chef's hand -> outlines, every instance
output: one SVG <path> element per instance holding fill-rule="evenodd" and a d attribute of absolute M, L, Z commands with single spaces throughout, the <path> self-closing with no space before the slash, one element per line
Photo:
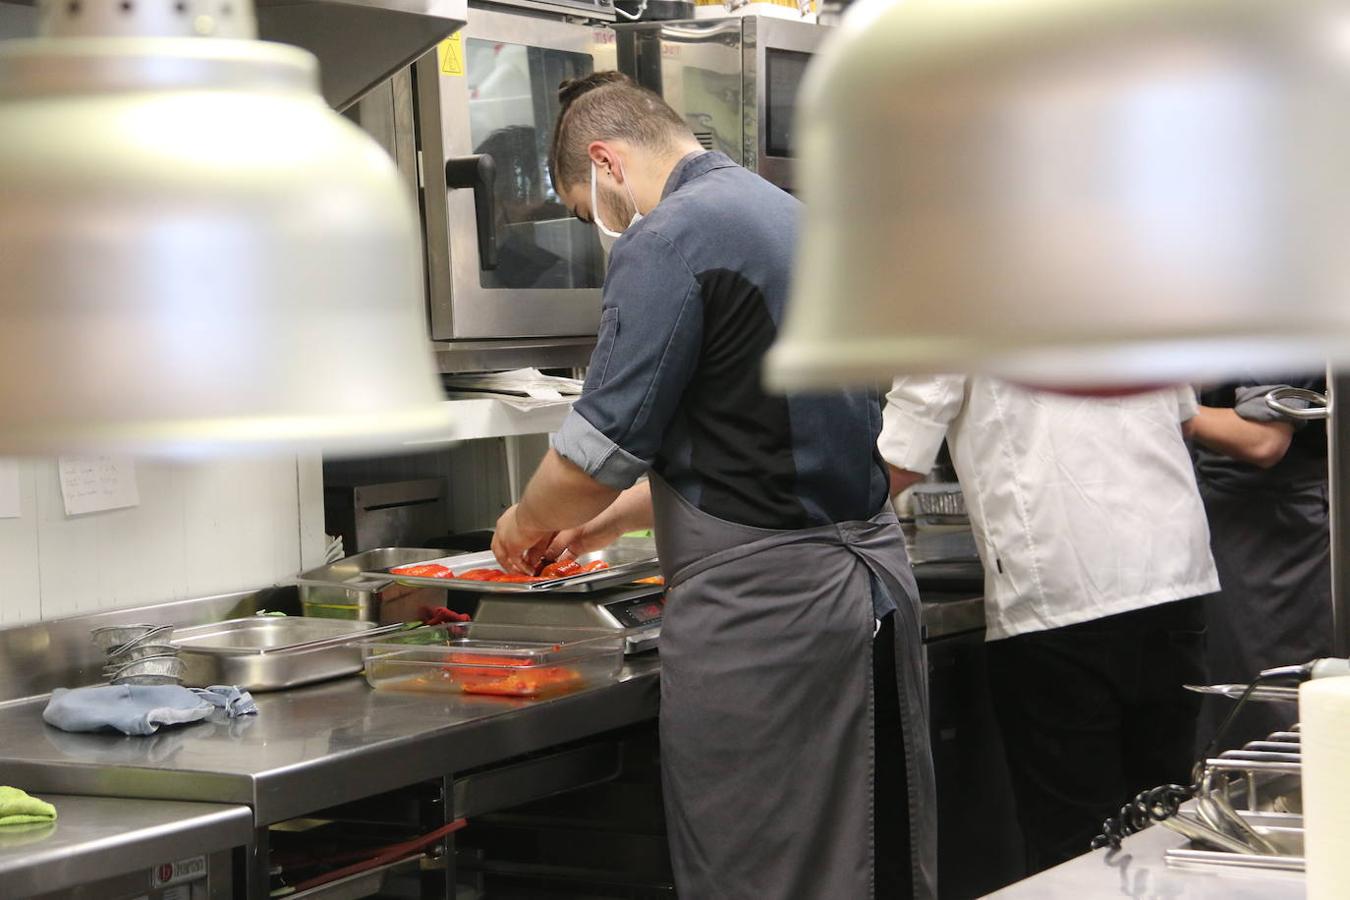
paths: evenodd
<path fill-rule="evenodd" d="M 561 559 L 568 556 L 579 557 L 585 554 L 603 549 L 613 544 L 625 532 L 619 524 L 605 521 L 603 516 L 576 528 L 558 532 L 545 553 L 546 559 Z"/>
<path fill-rule="evenodd" d="M 534 526 L 527 518 L 520 515 L 520 506 L 516 505 L 506 510 L 498 520 L 494 534 L 491 549 L 498 562 L 506 571 L 520 574 L 533 575 L 539 567 L 556 532 Z"/>

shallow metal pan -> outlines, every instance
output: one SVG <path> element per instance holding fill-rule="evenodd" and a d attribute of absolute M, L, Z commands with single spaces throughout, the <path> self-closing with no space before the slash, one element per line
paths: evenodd
<path fill-rule="evenodd" d="M 380 632 L 373 623 L 351 620 L 286 617 L 250 617 L 179 630 L 173 641 L 184 663 L 183 684 L 196 687 L 225 684 L 253 691 L 280 690 L 359 672 L 363 665 L 361 649 L 348 646 L 350 641 Z"/>

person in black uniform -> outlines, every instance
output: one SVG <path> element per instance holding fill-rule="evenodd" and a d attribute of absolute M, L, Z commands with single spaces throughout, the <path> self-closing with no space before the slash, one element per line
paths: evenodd
<path fill-rule="evenodd" d="M 1198 481 L 1209 518 L 1213 553 L 1220 576 L 1221 591 L 1206 600 L 1208 663 L 1212 680 L 1218 683 L 1247 683 L 1264 668 L 1309 661 L 1332 653 L 1328 500 L 1327 436 L 1324 422 L 1292 420 L 1266 407 L 1265 396 L 1281 384 L 1248 383 L 1227 383 L 1202 390 L 1200 413 L 1188 423 Z M 1298 714 L 1294 704 L 1249 704 L 1223 743 L 1231 748 L 1293 725 Z M 1231 701 L 1218 697 L 1206 698 L 1197 741 L 1205 747 L 1230 709 Z M 1291 379 L 1285 385 L 1326 392 L 1325 377 Z"/>
<path fill-rule="evenodd" d="M 888 504 L 886 468 L 875 445 L 881 424 L 880 394 L 873 388 L 771 396 L 761 385 L 763 359 L 782 321 L 798 234 L 799 201 L 718 153 L 703 150 L 684 121 L 658 96 L 616 72 L 599 73 L 563 87 L 549 166 L 558 195 L 575 215 L 594 226 L 609 255 L 597 341 L 583 390 L 522 497 L 498 522 L 492 548 L 503 567 L 531 573 L 550 555 L 584 552 L 634 527 L 653 527 L 668 591 L 661 637 L 660 762 L 672 865 L 679 895 L 700 900 L 935 899 L 935 809 L 918 596 L 898 523 Z"/>

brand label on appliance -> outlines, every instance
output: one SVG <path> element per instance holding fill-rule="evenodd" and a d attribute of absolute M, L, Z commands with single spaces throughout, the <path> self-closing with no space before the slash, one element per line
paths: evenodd
<path fill-rule="evenodd" d="M 152 887 L 159 888 L 200 879 L 207 875 L 207 857 L 203 855 L 161 865 L 156 868 L 152 875 Z"/>

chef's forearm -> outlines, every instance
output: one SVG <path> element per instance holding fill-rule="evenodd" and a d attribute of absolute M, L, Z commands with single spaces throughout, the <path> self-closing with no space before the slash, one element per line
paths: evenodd
<path fill-rule="evenodd" d="M 550 449 L 529 484 L 517 508 L 516 515 L 522 526 L 528 529 L 542 531 L 559 531 L 584 524 L 613 504 L 620 492 L 596 481 L 577 466 Z"/>
<path fill-rule="evenodd" d="M 1231 409 L 1200 406 L 1196 416 L 1186 422 L 1183 428 L 1188 437 L 1207 448 L 1261 468 L 1268 468 L 1279 462 L 1287 452 L 1293 433 L 1292 425 L 1281 422 L 1258 422 L 1244 419 Z"/>
<path fill-rule="evenodd" d="M 893 465 L 888 465 L 890 480 L 890 495 L 894 497 L 915 484 L 923 480 L 925 476 L 919 473 L 897 467 Z"/>
<path fill-rule="evenodd" d="M 624 491 L 600 517 L 605 530 L 618 534 L 651 528 L 653 524 L 653 517 L 649 482 L 643 481 Z"/>

